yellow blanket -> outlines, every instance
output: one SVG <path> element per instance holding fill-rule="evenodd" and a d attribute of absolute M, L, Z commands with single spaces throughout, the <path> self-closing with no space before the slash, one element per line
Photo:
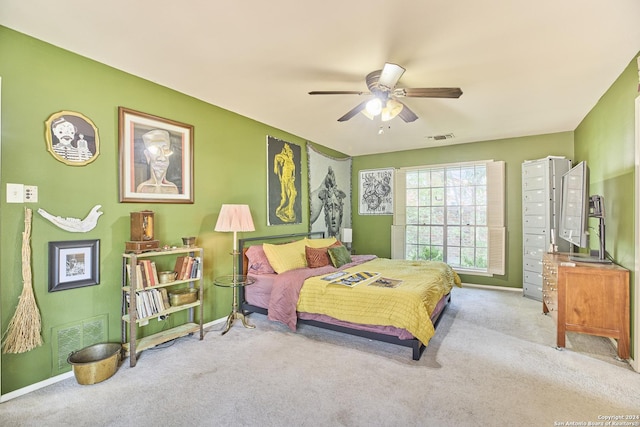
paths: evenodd
<path fill-rule="evenodd" d="M 460 277 L 446 264 L 441 262 L 396 260 L 377 258 L 344 271 L 351 272 L 380 272 L 382 277 L 403 280 L 396 288 L 388 288 L 363 284 L 351 287 L 337 284 L 331 284 L 321 276 L 316 276 L 306 279 L 300 293 L 297 310 L 301 312 L 322 314 L 353 323 L 392 326 L 408 330 L 412 335 L 426 345 L 435 332 L 430 316 L 439 300 L 451 290 L 454 284 L 461 287 Z"/>

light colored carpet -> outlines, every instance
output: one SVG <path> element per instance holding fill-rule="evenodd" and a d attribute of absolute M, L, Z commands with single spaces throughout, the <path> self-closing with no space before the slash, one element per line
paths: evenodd
<path fill-rule="evenodd" d="M 150 426 L 165 425 L 228 426 L 398 426 L 451 425 L 462 426 L 495 425 L 546 426 L 570 422 L 596 422 L 609 415 L 640 414 L 640 376 L 624 362 L 616 361 L 614 348 L 607 339 L 569 333 L 566 350 L 556 350 L 553 320 L 541 314 L 540 303 L 512 292 L 467 288 L 454 290 L 452 302 L 420 361 L 411 361 L 411 349 L 305 326 L 295 333 L 259 314 L 250 315 L 257 329 L 245 329 L 237 322 L 225 337 L 211 329 L 201 343 L 196 337 L 183 338 L 168 347 L 142 352 L 136 368 L 129 368 L 127 359 L 111 379 L 95 385 L 81 386 L 72 378 L 0 404 L 0 424 L 4 426 Z"/>

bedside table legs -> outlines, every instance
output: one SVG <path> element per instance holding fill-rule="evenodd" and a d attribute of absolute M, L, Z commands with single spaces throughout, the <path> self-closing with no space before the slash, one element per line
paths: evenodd
<path fill-rule="evenodd" d="M 244 327 L 252 329 L 256 327 L 248 322 L 246 316 L 242 313 L 238 311 L 234 310 L 230 314 L 227 319 L 225 327 L 221 335 L 223 335 L 228 332 L 232 325 L 235 319 L 241 320 Z"/>
<path fill-rule="evenodd" d="M 241 320 L 244 327 L 252 329 L 255 328 L 255 325 L 249 324 L 247 319 L 244 313 L 239 309 L 237 292 L 238 294 L 238 289 L 234 287 L 233 294 L 233 307 L 231 312 L 227 318 L 224 330 L 223 329 L 222 335 L 226 334 L 230 329 L 235 319 Z"/>

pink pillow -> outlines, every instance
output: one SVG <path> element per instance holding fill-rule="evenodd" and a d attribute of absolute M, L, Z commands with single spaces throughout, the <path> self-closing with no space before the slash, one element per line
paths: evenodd
<path fill-rule="evenodd" d="M 255 274 L 274 274 L 275 272 L 268 260 L 268 259 L 263 249 L 262 245 L 256 245 L 248 247 L 250 248 L 245 253 L 248 260 L 248 273 Z"/>

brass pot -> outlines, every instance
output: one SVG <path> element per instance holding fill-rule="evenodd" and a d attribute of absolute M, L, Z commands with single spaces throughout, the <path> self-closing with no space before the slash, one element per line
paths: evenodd
<path fill-rule="evenodd" d="M 164 284 L 169 283 L 175 281 L 177 274 L 175 271 L 163 271 L 158 273 L 159 283 Z"/>
<path fill-rule="evenodd" d="M 67 362 L 72 365 L 74 374 L 78 383 L 82 385 L 94 384 L 105 380 L 114 375 L 117 370 L 122 350 L 121 344 L 117 343 L 103 343 L 92 345 L 71 353 L 67 358 Z"/>
<path fill-rule="evenodd" d="M 197 300 L 198 292 L 198 288 L 185 288 L 169 292 L 170 306 L 177 306 L 195 302 Z"/>

